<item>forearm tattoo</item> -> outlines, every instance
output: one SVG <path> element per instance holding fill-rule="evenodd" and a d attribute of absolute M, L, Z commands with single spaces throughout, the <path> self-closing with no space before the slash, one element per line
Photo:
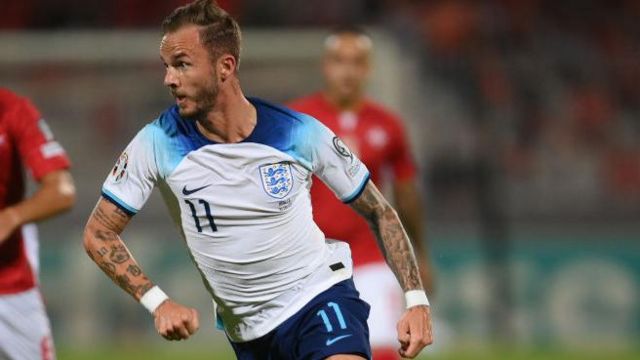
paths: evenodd
<path fill-rule="evenodd" d="M 362 194 L 352 203 L 352 207 L 360 214 L 367 219 L 376 237 L 378 244 L 384 255 L 387 263 L 396 276 L 403 290 L 405 291 L 422 288 L 418 268 L 410 241 L 395 211 L 388 203 L 377 189 L 370 181 L 366 186 Z"/>
<path fill-rule="evenodd" d="M 101 199 L 92 213 L 85 232 L 88 241 L 85 241 L 87 254 L 103 271 L 109 277 L 119 286 L 137 300 L 153 286 L 152 282 L 146 277 L 119 236 L 129 221 L 131 217 L 115 206 Z"/>

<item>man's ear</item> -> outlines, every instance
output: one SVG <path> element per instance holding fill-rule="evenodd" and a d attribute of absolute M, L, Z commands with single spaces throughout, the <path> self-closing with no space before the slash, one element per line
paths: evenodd
<path fill-rule="evenodd" d="M 220 77 L 221 81 L 225 81 L 232 75 L 233 75 L 236 70 L 237 64 L 235 57 L 229 54 L 224 54 L 220 56 L 217 62 L 217 70 Z"/>

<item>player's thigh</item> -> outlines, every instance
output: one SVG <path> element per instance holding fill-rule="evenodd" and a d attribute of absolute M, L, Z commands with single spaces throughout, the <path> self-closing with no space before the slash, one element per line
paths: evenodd
<path fill-rule="evenodd" d="M 403 296 L 402 291 L 394 275 L 388 267 L 383 263 L 375 263 L 355 268 L 353 278 L 361 298 L 371 306 L 368 322 L 370 334 L 370 340 L 372 348 L 381 347 L 394 347 L 398 345 L 397 338 L 396 325 L 403 311 Z"/>
<path fill-rule="evenodd" d="M 41 296 L 37 288 L 20 293 L 0 296 L 0 359 L 51 360 L 55 359 L 55 355 L 49 322 L 47 318 Z"/>

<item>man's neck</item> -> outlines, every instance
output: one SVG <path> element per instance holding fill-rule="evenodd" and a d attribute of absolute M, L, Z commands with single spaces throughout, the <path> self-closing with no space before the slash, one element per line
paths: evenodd
<path fill-rule="evenodd" d="M 257 123 L 257 112 L 255 108 L 244 96 L 240 88 L 225 92 L 220 92 L 213 110 L 208 113 L 206 117 L 199 119 L 196 123 L 199 130 L 208 139 L 218 143 L 235 143 L 240 142 L 248 137 L 254 129 Z"/>

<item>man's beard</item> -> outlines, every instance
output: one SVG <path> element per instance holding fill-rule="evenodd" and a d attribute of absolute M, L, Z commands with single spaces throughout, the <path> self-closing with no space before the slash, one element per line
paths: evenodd
<path fill-rule="evenodd" d="M 218 86 L 214 82 L 211 86 L 204 88 L 196 93 L 191 99 L 195 106 L 195 109 L 189 110 L 178 107 L 179 111 L 181 117 L 193 119 L 197 120 L 204 119 L 209 112 L 214 109 L 215 103 L 218 93 Z"/>

